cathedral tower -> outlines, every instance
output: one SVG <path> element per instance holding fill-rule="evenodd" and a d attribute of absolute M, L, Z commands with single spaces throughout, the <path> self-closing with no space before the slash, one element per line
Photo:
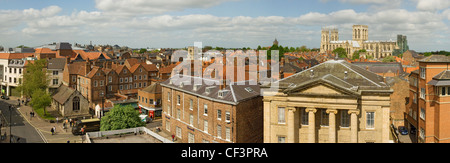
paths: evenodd
<path fill-rule="evenodd" d="M 353 35 L 352 39 L 355 41 L 367 41 L 368 39 L 368 26 L 366 25 L 353 25 L 353 32 L 352 37 Z"/>

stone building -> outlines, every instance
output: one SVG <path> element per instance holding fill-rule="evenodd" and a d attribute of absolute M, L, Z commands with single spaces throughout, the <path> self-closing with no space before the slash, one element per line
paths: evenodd
<path fill-rule="evenodd" d="M 91 116 L 89 112 L 88 101 L 81 93 L 74 89 L 66 86 L 65 85 L 61 85 L 52 96 L 52 101 L 51 106 L 53 109 L 58 111 L 63 117 L 76 118 L 85 117 L 89 117 Z"/>
<path fill-rule="evenodd" d="M 238 82 L 232 82 L 226 85 L 222 84 L 219 80 L 208 79 L 197 77 L 177 75 L 161 83 L 162 89 L 162 127 L 163 131 L 168 132 L 172 135 L 175 135 L 177 140 L 183 143 L 263 143 L 263 117 L 262 96 L 260 96 L 260 86 L 256 84 L 252 84 L 248 81 Z M 196 79 L 200 84 L 194 83 Z"/>
<path fill-rule="evenodd" d="M 400 49 L 397 45 L 397 41 L 391 41 L 393 40 L 385 41 L 375 41 L 369 40 L 369 30 L 367 25 L 353 25 L 352 40 L 339 40 L 339 34 L 338 29 L 334 28 L 333 29 L 327 28 L 322 28 L 320 53 L 325 53 L 328 51 L 332 51 L 337 48 L 341 47 L 345 49 L 349 58 L 352 58 L 354 52 L 364 49 L 367 51 L 366 55 L 370 55 L 377 59 L 382 58 L 389 56 L 392 56 L 395 49 Z"/>
<path fill-rule="evenodd" d="M 382 77 L 357 66 L 344 61 L 331 60 L 318 65 L 284 79 L 278 81 L 269 85 L 263 85 L 262 88 L 278 85 L 278 91 L 264 92 L 264 143 L 337 143 L 384 143 L 391 142 L 389 138 L 390 130 L 389 131 L 390 96 L 393 92 L 388 85 L 384 82 Z"/>

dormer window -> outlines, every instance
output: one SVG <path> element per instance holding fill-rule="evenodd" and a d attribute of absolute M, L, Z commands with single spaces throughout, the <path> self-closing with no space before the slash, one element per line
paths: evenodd
<path fill-rule="evenodd" d="M 224 98 L 222 97 L 226 96 L 226 94 L 230 91 L 228 90 L 220 90 L 218 93 L 219 98 Z"/>
<path fill-rule="evenodd" d="M 250 93 L 254 92 L 254 90 L 250 87 L 248 87 L 244 89 L 246 90 L 246 91 Z"/>
<path fill-rule="evenodd" d="M 207 95 L 210 94 L 211 90 L 216 87 L 213 86 L 211 87 L 207 87 L 205 90 L 205 92 Z"/>
<path fill-rule="evenodd" d="M 201 86 L 201 84 L 195 84 L 193 88 L 193 91 L 197 91 Z"/>

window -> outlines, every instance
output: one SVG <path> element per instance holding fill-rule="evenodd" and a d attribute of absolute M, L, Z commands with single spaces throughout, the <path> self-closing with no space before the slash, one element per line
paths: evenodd
<path fill-rule="evenodd" d="M 369 129 L 374 129 L 374 120 L 375 120 L 374 118 L 375 112 L 366 112 L 366 128 Z"/>
<path fill-rule="evenodd" d="M 194 120 L 193 114 L 190 114 L 189 117 L 189 123 L 192 127 L 193 126 Z"/>
<path fill-rule="evenodd" d="M 424 108 L 421 108 L 420 111 L 420 118 L 424 120 L 425 120 L 426 112 Z"/>
<path fill-rule="evenodd" d="M 120 78 L 120 83 L 123 83 L 123 78 Z"/>
<path fill-rule="evenodd" d="M 417 93 L 414 93 L 413 99 L 413 103 L 416 104 L 417 104 Z"/>
<path fill-rule="evenodd" d="M 108 78 L 109 83 L 112 83 L 112 77 L 111 76 L 109 77 Z"/>
<path fill-rule="evenodd" d="M 128 78 L 126 76 L 124 79 L 125 83 L 128 83 Z"/>
<path fill-rule="evenodd" d="M 188 135 L 188 143 L 195 143 L 195 138 L 194 134 L 193 134 L 189 132 Z"/>
<path fill-rule="evenodd" d="M 166 123 L 166 130 L 170 132 L 170 121 L 167 120 Z"/>
<path fill-rule="evenodd" d="M 177 105 L 180 105 L 181 101 L 181 100 L 180 97 L 181 99 L 180 95 L 177 95 Z"/>
<path fill-rule="evenodd" d="M 309 125 L 309 114 L 310 113 L 306 112 L 306 108 L 302 108 L 301 111 L 302 115 L 301 116 L 301 124 L 304 125 Z"/>
<path fill-rule="evenodd" d="M 130 78 L 129 76 L 129 82 L 132 82 L 133 81 L 131 76 Z"/>
<path fill-rule="evenodd" d="M 193 101 L 194 100 L 190 99 L 190 105 L 189 109 L 192 110 L 193 110 Z"/>
<path fill-rule="evenodd" d="M 101 80 L 100 82 L 100 86 L 104 86 L 104 80 Z"/>
<path fill-rule="evenodd" d="M 341 116 L 341 127 L 349 127 L 350 114 L 348 114 L 348 111 L 342 111 L 340 112 Z"/>
<path fill-rule="evenodd" d="M 58 85 L 59 82 L 58 79 L 53 79 L 52 82 L 53 85 Z"/>
<path fill-rule="evenodd" d="M 285 142 L 286 138 L 285 136 L 278 136 L 278 143 L 285 143 L 286 141 Z"/>
<path fill-rule="evenodd" d="M 167 106 L 167 114 L 170 115 L 170 106 Z"/>
<path fill-rule="evenodd" d="M 420 68 L 420 77 L 423 79 L 425 79 L 426 75 L 426 68 Z"/>
<path fill-rule="evenodd" d="M 221 110 L 217 110 L 217 119 L 220 120 L 221 120 Z"/>
<path fill-rule="evenodd" d="M 225 117 L 226 116 L 225 122 L 230 122 L 231 118 L 230 112 L 226 111 L 225 115 L 226 113 Z M 284 115 L 284 114 L 283 113 L 283 115 Z M 284 119 L 284 116 L 283 117 Z"/>
<path fill-rule="evenodd" d="M 425 130 L 422 128 L 420 128 L 420 138 L 424 139 L 425 137 Z"/>
<path fill-rule="evenodd" d="M 220 138 L 221 138 L 221 134 L 222 136 L 221 132 L 222 133 L 221 125 L 217 125 L 217 137 Z"/>
<path fill-rule="evenodd" d="M 111 85 L 109 87 L 109 91 L 113 91 L 113 89 Z"/>
<path fill-rule="evenodd" d="M 426 95 L 426 89 L 425 88 L 421 88 L 420 94 L 420 98 L 425 99 Z"/>
<path fill-rule="evenodd" d="M 326 114 L 326 109 L 321 109 L 321 125 L 324 126 L 329 126 L 329 116 L 327 112 Z"/>
<path fill-rule="evenodd" d="M 228 127 L 226 127 L 226 140 L 230 140 L 231 139 L 231 135 L 230 128 Z"/>
<path fill-rule="evenodd" d="M 58 75 L 58 71 L 53 71 L 53 75 Z M 21 73 L 21 71 L 18 72 Z"/>
<path fill-rule="evenodd" d="M 170 101 L 171 95 L 171 93 L 170 92 L 166 93 L 168 94 L 168 101 Z"/>
<path fill-rule="evenodd" d="M 180 127 L 176 126 L 176 135 L 178 138 L 182 138 L 182 129 Z"/>
<path fill-rule="evenodd" d="M 181 116 L 181 112 L 180 109 L 177 109 L 176 119 L 177 118 L 179 120 Z"/>
<path fill-rule="evenodd" d="M 203 129 L 204 132 L 208 133 L 208 121 L 206 120 L 204 120 Z"/>
<path fill-rule="evenodd" d="M 120 85 L 119 88 L 121 90 L 123 90 L 123 85 Z"/>
<path fill-rule="evenodd" d="M 278 108 L 278 123 L 281 124 L 285 124 L 285 108 Z"/>
<path fill-rule="evenodd" d="M 204 104 L 204 115 L 207 116 L 208 114 L 208 105 L 206 104 Z"/>
<path fill-rule="evenodd" d="M 72 76 L 72 82 L 76 82 L 76 76 Z"/>
<path fill-rule="evenodd" d="M 73 111 L 79 111 L 80 109 L 80 98 L 77 96 L 75 96 L 72 101 L 73 101 L 73 109 L 72 107 Z"/>

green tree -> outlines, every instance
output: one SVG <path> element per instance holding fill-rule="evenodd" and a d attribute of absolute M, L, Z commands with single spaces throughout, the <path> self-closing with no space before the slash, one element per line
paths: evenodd
<path fill-rule="evenodd" d="M 34 91 L 32 95 L 31 103 L 30 103 L 32 107 L 36 112 L 41 113 L 42 113 L 41 109 L 42 110 L 43 109 L 43 113 L 44 117 L 46 114 L 46 110 L 45 108 L 51 104 L 51 99 L 50 95 L 44 90 L 42 89 L 38 89 Z"/>
<path fill-rule="evenodd" d="M 345 49 L 341 47 L 337 48 L 331 52 L 336 54 L 340 57 L 338 58 L 347 58 L 347 53 Z"/>
<path fill-rule="evenodd" d="M 360 53 L 363 52 L 368 52 L 364 49 L 360 49 L 362 50 L 356 51 L 354 52 L 352 58 L 352 60 L 359 59 L 360 57 Z"/>
<path fill-rule="evenodd" d="M 139 116 L 139 112 L 136 110 L 130 105 L 125 106 L 115 105 L 114 108 L 109 111 L 101 120 L 101 131 L 117 130 L 130 128 L 141 127 L 145 125 L 145 123 L 141 121 L 140 117 Z"/>
<path fill-rule="evenodd" d="M 388 57 L 383 58 L 382 62 L 394 62 L 395 60 L 396 59 L 392 56 L 388 56 Z"/>
<path fill-rule="evenodd" d="M 26 71 L 24 71 L 23 76 L 22 84 L 19 84 L 18 89 L 20 91 L 22 91 L 25 96 L 33 98 L 33 94 L 38 90 L 45 90 L 48 88 L 49 80 L 47 76 L 47 74 L 43 69 L 47 66 L 45 66 L 47 61 L 44 59 L 40 59 L 42 60 L 35 60 L 34 63 L 32 62 L 29 63 L 26 68 Z"/>
<path fill-rule="evenodd" d="M 148 52 L 146 51 L 148 50 L 143 48 L 139 50 L 139 54 L 144 54 L 142 53 Z"/>

